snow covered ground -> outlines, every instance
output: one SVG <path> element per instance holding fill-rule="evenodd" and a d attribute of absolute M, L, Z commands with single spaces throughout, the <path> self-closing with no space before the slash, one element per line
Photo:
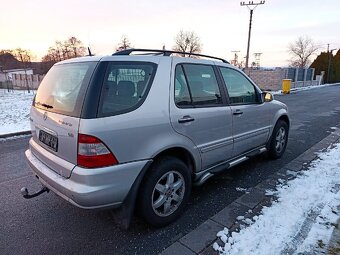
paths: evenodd
<path fill-rule="evenodd" d="M 17 132 L 30 130 L 29 116 L 29 112 L 35 92 L 35 91 L 29 93 L 26 91 L 20 90 L 16 90 L 8 92 L 4 89 L 0 89 L 0 135 L 5 134 Z"/>
<path fill-rule="evenodd" d="M 238 217 L 244 224 L 239 232 L 231 232 L 226 228 L 216 235 L 225 243 L 222 247 L 214 242 L 213 248 L 223 254 L 259 254 L 263 255 L 268 254 L 317 254 L 321 253 L 322 247 L 329 242 L 329 240 L 340 213 L 337 209 L 340 204 L 340 144 L 337 144 L 334 148 L 329 148 L 326 152 L 320 153 L 318 159 L 312 162 L 310 167 L 295 179 L 290 181 L 285 185 L 280 185 L 276 187 L 276 191 L 267 193 L 273 193 L 278 199 L 269 207 L 264 207 L 260 215 L 255 216 L 251 219 L 245 219 L 240 216 Z"/>
<path fill-rule="evenodd" d="M 291 91 L 292 92 L 296 91 L 300 91 L 314 89 L 325 87 L 327 86 L 340 85 L 339 83 L 335 83 L 333 84 L 326 84 L 311 86 L 302 87 L 296 88 L 292 88 Z M 277 90 L 279 91 L 270 91 L 270 93 L 274 95 L 278 95 L 282 94 L 282 90 Z"/>

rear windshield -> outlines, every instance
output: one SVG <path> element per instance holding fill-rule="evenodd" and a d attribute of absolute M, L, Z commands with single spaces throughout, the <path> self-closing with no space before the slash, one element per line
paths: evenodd
<path fill-rule="evenodd" d="M 62 114 L 75 117 L 80 117 L 81 107 L 83 103 L 84 97 L 89 81 L 97 62 L 84 62 L 78 63 L 62 64 L 53 66 L 44 78 L 39 87 L 35 99 L 34 106 L 41 109 L 48 111 Z"/>
<path fill-rule="evenodd" d="M 145 99 L 153 80 L 157 65 L 153 63 L 143 62 L 109 62 L 106 73 L 104 78 L 100 102 L 98 112 L 98 117 L 102 117 L 115 115 L 131 111 L 139 107 Z"/>

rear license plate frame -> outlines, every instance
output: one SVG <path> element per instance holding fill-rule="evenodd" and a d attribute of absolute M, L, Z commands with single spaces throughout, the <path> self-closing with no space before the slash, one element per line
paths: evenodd
<path fill-rule="evenodd" d="M 47 132 L 43 130 L 40 130 L 39 133 L 39 141 L 50 149 L 56 152 L 58 151 L 58 137 Z"/>

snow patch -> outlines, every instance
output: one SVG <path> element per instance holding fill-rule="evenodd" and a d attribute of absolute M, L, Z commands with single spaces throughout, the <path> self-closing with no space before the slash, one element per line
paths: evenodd
<path fill-rule="evenodd" d="M 221 254 L 280 254 L 289 251 L 305 254 L 321 249 L 318 244 L 321 242 L 327 244 L 339 216 L 337 207 L 340 203 L 339 189 L 335 188 L 340 182 L 340 144 L 337 144 L 334 148 L 330 148 L 326 151 L 318 154 L 319 158 L 311 163 L 309 169 L 304 171 L 293 180 L 289 181 L 286 185 L 278 185 L 276 193 L 278 200 L 269 207 L 263 207 L 261 215 L 252 217 L 254 222 L 247 221 L 248 227 L 244 227 L 238 232 L 231 232 L 226 228 L 217 234 L 225 244 L 221 246 L 214 242 L 213 248 Z M 243 216 L 238 216 L 238 221 Z"/>
<path fill-rule="evenodd" d="M 240 221 L 244 219 L 244 216 L 238 216 L 236 219 Z"/>
<path fill-rule="evenodd" d="M 245 192 L 247 195 L 249 193 L 249 189 L 245 188 L 238 187 L 237 186 L 236 191 L 243 192 Z"/>
<path fill-rule="evenodd" d="M 0 117 L 1 121 L 0 126 L 0 135 L 3 134 L 13 133 L 22 131 L 26 131 L 30 130 L 29 114 L 32 103 L 33 98 L 35 94 L 35 91 L 31 91 L 31 93 L 21 90 L 16 90 L 8 92 L 8 91 L 4 89 L 0 89 Z"/>
<path fill-rule="evenodd" d="M 338 84 L 323 84 L 321 85 L 308 86 L 304 87 L 294 88 L 291 89 L 292 92 L 297 91 L 301 91 L 313 89 L 326 87 L 329 86 L 340 85 Z M 275 91 L 271 91 L 269 92 L 273 95 L 283 95 L 282 90 L 279 90 Z"/>
<path fill-rule="evenodd" d="M 30 137 L 31 135 L 32 134 L 28 134 L 26 135 L 22 135 L 12 136 L 4 138 L 0 138 L 0 142 L 8 141 L 10 140 L 14 140 L 22 138 Z"/>
<path fill-rule="evenodd" d="M 246 219 L 244 219 L 243 222 L 248 225 L 250 225 L 254 222 L 250 219 L 248 218 Z"/>
<path fill-rule="evenodd" d="M 272 196 L 276 194 L 277 192 L 274 190 L 265 190 L 265 195 L 268 196 Z"/>

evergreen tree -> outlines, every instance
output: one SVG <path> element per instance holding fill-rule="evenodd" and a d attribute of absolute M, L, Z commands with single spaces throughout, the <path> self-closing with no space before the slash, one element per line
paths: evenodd
<path fill-rule="evenodd" d="M 325 80 L 327 79 L 328 63 L 329 59 L 329 53 L 325 52 L 321 52 L 314 61 L 311 65 L 310 68 L 315 68 L 315 75 L 317 75 L 321 74 L 322 71 L 325 71 L 324 81 Z"/>
<path fill-rule="evenodd" d="M 333 59 L 332 65 L 331 76 L 331 82 L 336 83 L 336 82 L 340 82 L 340 49 L 339 49 Z"/>

